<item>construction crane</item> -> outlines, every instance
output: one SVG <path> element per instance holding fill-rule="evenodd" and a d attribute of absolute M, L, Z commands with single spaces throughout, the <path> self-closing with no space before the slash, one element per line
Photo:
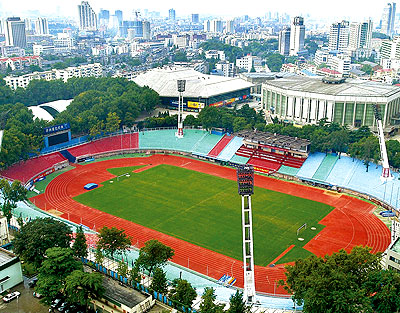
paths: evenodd
<path fill-rule="evenodd" d="M 390 171 L 389 164 L 386 147 L 384 136 L 382 120 L 382 116 L 380 112 L 379 107 L 378 105 L 374 105 L 374 113 L 377 124 L 378 136 L 379 140 L 381 157 L 382 165 L 382 172 L 380 177 L 383 182 L 388 181 L 393 179 L 393 176 Z"/>

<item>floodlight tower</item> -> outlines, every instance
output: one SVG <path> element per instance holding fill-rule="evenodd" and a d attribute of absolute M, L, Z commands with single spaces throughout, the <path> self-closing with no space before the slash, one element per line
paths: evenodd
<path fill-rule="evenodd" d="M 251 196 L 254 191 L 254 170 L 252 166 L 244 165 L 237 169 L 238 192 L 242 199 L 242 226 L 243 248 L 243 256 L 244 262 L 243 266 L 244 270 L 244 299 L 247 304 L 255 303 L 255 288 L 254 267 L 253 244 L 252 219 Z"/>
<path fill-rule="evenodd" d="M 379 142 L 380 146 L 381 157 L 382 163 L 382 172 L 381 177 L 380 177 L 383 182 L 385 181 L 392 180 L 393 176 L 390 172 L 389 164 L 386 147 L 384 136 L 382 120 L 382 118 L 378 105 L 374 105 L 374 113 L 377 124 Z"/>
<path fill-rule="evenodd" d="M 178 103 L 178 129 L 175 135 L 176 135 L 177 138 L 183 138 L 184 134 L 183 133 L 183 119 L 182 115 L 183 113 L 183 93 L 185 90 L 185 88 L 186 80 L 177 80 L 177 85 L 179 94 Z"/>

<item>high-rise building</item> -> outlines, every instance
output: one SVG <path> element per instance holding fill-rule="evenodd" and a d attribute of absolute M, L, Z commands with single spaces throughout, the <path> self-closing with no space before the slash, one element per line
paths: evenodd
<path fill-rule="evenodd" d="M 38 17 L 35 21 L 35 34 L 40 35 L 44 35 L 49 34 L 48 23 L 47 19 L 46 18 L 42 18 Z"/>
<path fill-rule="evenodd" d="M 25 22 L 23 21 L 18 17 L 10 17 L 5 20 L 5 41 L 7 46 L 13 46 L 23 48 L 25 48 L 27 42 L 25 26 Z"/>
<path fill-rule="evenodd" d="M 78 5 L 79 19 L 79 29 L 82 30 L 93 31 L 97 30 L 97 18 L 96 14 L 87 1 L 82 1 L 80 5 Z"/>
<path fill-rule="evenodd" d="M 285 56 L 288 56 L 290 53 L 290 37 L 291 31 L 290 27 L 286 27 L 280 31 L 279 34 L 279 53 Z"/>
<path fill-rule="evenodd" d="M 200 20 L 199 19 L 199 14 L 192 14 L 191 17 L 191 22 L 194 24 L 198 24 Z"/>
<path fill-rule="evenodd" d="M 123 21 L 123 12 L 120 10 L 115 10 L 115 14 L 113 14 L 117 17 L 119 25 L 122 25 Z"/>
<path fill-rule="evenodd" d="M 223 31 L 223 24 L 221 20 L 218 20 L 216 19 L 212 21 L 210 27 L 210 31 L 216 33 L 222 33 Z"/>
<path fill-rule="evenodd" d="M 301 54 L 305 54 L 306 52 L 304 48 L 305 30 L 304 19 L 303 17 L 297 16 L 298 17 L 294 17 L 291 25 L 290 42 L 290 55 L 294 56 L 297 55 Z"/>
<path fill-rule="evenodd" d="M 392 2 L 393 3 L 387 3 L 387 4 L 384 8 L 382 16 L 381 25 L 381 32 L 389 36 L 392 36 L 394 31 L 394 23 L 396 12 L 396 3 Z"/>
<path fill-rule="evenodd" d="M 143 36 L 143 21 L 137 19 L 133 21 L 133 25 L 132 29 L 135 31 L 133 31 L 134 37 L 138 38 L 142 38 Z"/>
<path fill-rule="evenodd" d="M 171 8 L 170 10 L 169 8 L 169 20 L 175 21 L 176 19 L 176 14 L 175 10 Z"/>
<path fill-rule="evenodd" d="M 109 24 L 110 14 L 108 10 L 100 9 L 100 11 L 98 15 L 99 23 L 100 26 L 107 26 Z"/>
<path fill-rule="evenodd" d="M 24 19 L 25 25 L 25 29 L 27 33 L 32 33 L 33 29 L 32 24 L 32 20 L 30 18 L 26 18 Z"/>
<path fill-rule="evenodd" d="M 210 32 L 211 27 L 210 24 L 210 20 L 205 20 L 203 24 L 203 28 L 204 32 Z"/>
<path fill-rule="evenodd" d="M 329 41 L 329 50 L 336 50 L 342 52 L 343 52 L 348 48 L 349 42 L 349 22 L 347 21 L 344 21 L 340 22 L 334 23 L 330 26 Z"/>
<path fill-rule="evenodd" d="M 359 22 L 354 22 L 350 24 L 349 43 L 349 50 L 364 49 L 371 49 L 372 33 L 373 24 L 372 26 L 372 20 L 367 20 L 369 21 L 358 23 Z"/>
<path fill-rule="evenodd" d="M 226 23 L 226 33 L 231 34 L 235 33 L 234 22 L 233 20 L 227 20 Z"/>
<path fill-rule="evenodd" d="M 148 21 L 143 21 L 143 39 L 148 40 L 150 40 L 151 36 L 151 29 L 150 22 Z"/>

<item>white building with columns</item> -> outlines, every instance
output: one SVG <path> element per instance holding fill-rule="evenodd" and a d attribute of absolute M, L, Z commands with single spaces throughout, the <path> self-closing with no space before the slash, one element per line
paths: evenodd
<path fill-rule="evenodd" d="M 400 88 L 382 83 L 349 79 L 314 78 L 299 76 L 292 76 L 266 81 L 262 87 L 262 100 L 263 108 L 269 111 L 273 117 L 298 124 L 315 124 L 321 119 L 326 118 L 328 122 L 334 122 L 352 127 L 368 126 L 375 127 L 374 106 L 378 105 L 383 117 L 383 124 L 386 131 L 394 126 L 400 124 Z"/>

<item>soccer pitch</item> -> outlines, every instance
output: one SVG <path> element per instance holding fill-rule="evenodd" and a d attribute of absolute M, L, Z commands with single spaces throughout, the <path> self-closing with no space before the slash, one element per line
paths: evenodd
<path fill-rule="evenodd" d="M 130 176 L 103 182 L 103 186 L 75 197 L 74 200 L 91 207 L 124 219 L 217 252 L 239 260 L 242 259 L 241 206 L 241 200 L 237 192 L 237 182 L 202 173 L 170 165 L 159 165 L 138 173 L 131 173 L 136 167 L 108 169 L 111 173 L 117 176 L 129 172 Z M 277 263 L 283 263 L 306 257 L 311 254 L 302 247 L 316 235 L 324 226 L 317 223 L 334 208 L 329 205 L 257 187 L 256 186 L 252 198 L 255 265 L 266 266 L 282 253 L 285 249 L 294 244 L 294 248 Z M 299 241 L 295 231 L 306 222 L 308 227 L 299 234 L 305 241 Z M 312 225 L 316 230 L 311 230 Z"/>

